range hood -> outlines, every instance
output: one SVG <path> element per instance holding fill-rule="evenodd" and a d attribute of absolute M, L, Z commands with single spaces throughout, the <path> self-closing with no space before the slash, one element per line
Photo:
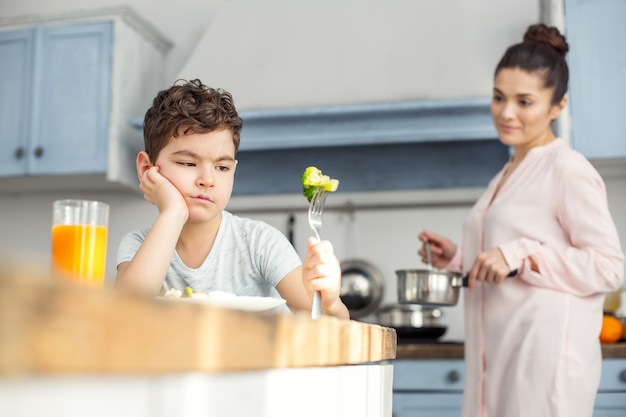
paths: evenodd
<path fill-rule="evenodd" d="M 224 3 L 212 17 L 206 31 L 178 75 L 179 80 L 199 78 L 205 84 L 231 92 L 244 122 L 234 195 L 287 194 L 300 192 L 299 176 L 306 165 L 316 165 L 333 177 L 341 179 L 340 192 L 357 192 L 482 187 L 508 158 L 508 149 L 499 142 L 491 120 L 489 104 L 494 66 L 506 46 L 519 39 L 528 23 L 535 22 L 539 7 L 502 5 L 491 0 L 397 1 L 366 0 L 357 2 L 269 0 L 261 2 L 242 0 Z"/>
<path fill-rule="evenodd" d="M 492 0 L 429 0 L 417 2 L 413 0 L 340 2 L 329 0 L 310 2 L 286 0 L 240 0 L 224 2 L 207 23 L 207 29 L 176 77 L 184 79 L 200 78 L 206 85 L 223 88 L 233 93 L 238 110 L 249 110 L 320 107 L 353 104 L 449 100 L 481 98 L 491 95 L 493 70 L 501 54 L 510 43 L 520 40 L 527 23 L 537 21 L 538 5 L 502 5 Z"/>

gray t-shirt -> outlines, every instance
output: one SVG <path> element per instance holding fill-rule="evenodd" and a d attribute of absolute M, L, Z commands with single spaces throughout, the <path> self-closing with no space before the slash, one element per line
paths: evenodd
<path fill-rule="evenodd" d="M 281 297 L 275 288 L 281 279 L 302 263 L 300 257 L 285 236 L 275 228 L 263 222 L 235 216 L 223 210 L 221 224 L 212 248 L 202 265 L 197 268 L 189 268 L 181 260 L 176 252 L 173 254 L 165 280 L 166 287 L 183 290 L 187 285 L 196 291 L 205 292 L 217 290 L 233 293 L 242 296 Z M 117 256 L 117 264 L 131 260 L 148 234 L 149 228 L 131 232 L 124 236 L 119 246 Z"/>

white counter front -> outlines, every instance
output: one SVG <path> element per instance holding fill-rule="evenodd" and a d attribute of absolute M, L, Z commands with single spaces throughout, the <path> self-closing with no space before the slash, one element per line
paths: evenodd
<path fill-rule="evenodd" d="M 393 366 L 387 362 L 372 364 L 326 367 L 317 367 L 217 373 L 193 373 L 146 375 L 125 375 L 35 376 L 0 379 L 0 417 L 7 417 L 215 417 L 390 417 L 392 408 L 392 392 Z"/>

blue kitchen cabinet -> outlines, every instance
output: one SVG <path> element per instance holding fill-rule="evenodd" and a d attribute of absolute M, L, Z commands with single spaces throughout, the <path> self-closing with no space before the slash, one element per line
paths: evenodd
<path fill-rule="evenodd" d="M 106 172 L 111 81 L 112 22 L 97 22 L 84 24 L 39 26 L 27 29 L 0 32 L 0 138 L 3 150 L 0 154 L 0 177 L 39 175 L 89 173 Z"/>
<path fill-rule="evenodd" d="M 156 92 L 162 88 L 165 56 L 173 44 L 131 8 L 121 6 L 107 9 L 106 13 L 87 10 L 52 16 L 24 16 L 16 19 L 19 23 L 4 22 L 0 29 L 0 194 L 8 193 L 15 194 L 55 190 L 90 191 L 123 187 L 137 188 L 135 157 L 143 147 L 142 135 L 129 124 L 130 117 L 145 113 Z"/>
<path fill-rule="evenodd" d="M 626 416 L 626 358 L 608 358 L 603 360 L 602 365 L 602 372 L 601 379 L 594 410 L 593 417 L 621 417 Z"/>
<path fill-rule="evenodd" d="M 428 360 L 414 359 L 401 359 L 394 361 L 393 398 L 393 417 L 459 417 L 461 413 L 464 381 L 464 367 L 463 360 L 459 359 Z M 594 409 L 593 417 L 622 417 L 626 415 L 626 358 L 607 358 L 602 361 L 602 375 Z"/>
<path fill-rule="evenodd" d="M 626 50 L 626 26 L 623 22 L 626 18 L 626 2 L 622 0 L 564 0 L 566 34 L 570 48 L 568 57 L 571 71 L 570 78 L 569 104 L 571 113 L 571 133 L 572 145 L 589 159 L 626 158 Z"/>
<path fill-rule="evenodd" d="M 0 174 L 5 175 L 9 173 L 23 173 L 25 169 L 25 151 L 30 133 L 30 117 L 32 77 L 32 66 L 34 42 L 34 33 L 30 30 L 20 30 L 8 32 L 0 32 L 0 141 L 2 148 L 0 155 Z"/>
<path fill-rule="evenodd" d="M 463 360 L 454 359 L 426 360 L 398 359 L 394 361 L 393 400 L 393 417 L 459 417 L 461 413 L 463 395 L 464 375 L 464 365 Z"/>

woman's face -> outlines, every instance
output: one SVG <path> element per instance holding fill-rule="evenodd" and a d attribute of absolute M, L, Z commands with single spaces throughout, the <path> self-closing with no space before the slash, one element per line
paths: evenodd
<path fill-rule="evenodd" d="M 528 72 L 518 68 L 506 68 L 500 70 L 495 76 L 491 109 L 493 120 L 501 142 L 506 145 L 513 146 L 518 151 L 525 153 L 528 149 L 550 142 L 554 137 L 550 124 L 559 114 L 565 105 L 566 99 L 555 105 L 551 104 L 553 88 L 544 88 L 544 80 L 541 75 Z"/>

